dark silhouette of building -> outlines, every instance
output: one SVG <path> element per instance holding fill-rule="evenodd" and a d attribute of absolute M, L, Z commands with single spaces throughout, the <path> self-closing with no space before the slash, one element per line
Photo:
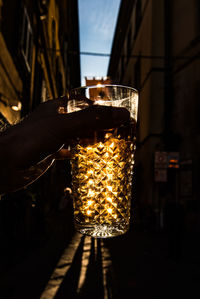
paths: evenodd
<path fill-rule="evenodd" d="M 80 66 L 79 55 L 73 55 L 79 52 L 78 2 L 79 1 L 69 0 L 64 1 L 46 0 L 29 1 L 25 0 L 0 0 L 0 125 L 7 123 L 11 125 L 17 122 L 42 102 L 68 93 L 71 88 L 80 86 Z M 63 196 L 64 189 L 70 185 L 70 162 L 58 161 L 40 179 L 31 186 L 20 191 L 5 195 L 0 198 L 1 221 L 0 236 L 2 245 L 9 256 L 9 249 L 15 248 L 16 242 L 21 241 L 19 248 L 23 247 L 25 252 L 30 243 L 37 247 L 37 242 L 48 237 L 59 228 L 59 221 L 62 217 L 66 227 L 63 232 L 71 229 L 65 218 L 57 215 L 60 198 Z"/>
<path fill-rule="evenodd" d="M 200 160 L 199 151 L 200 147 L 199 138 L 199 101 L 200 93 L 199 84 L 200 70 L 199 66 L 200 60 L 199 1 L 175 0 L 144 0 L 128 1 L 124 0 L 121 4 L 112 49 L 110 62 L 107 75 L 116 82 L 125 85 L 129 85 L 138 89 L 140 94 L 139 107 L 136 165 L 135 169 L 138 200 L 142 206 L 150 205 L 159 213 L 164 203 L 165 194 L 170 191 L 175 201 L 182 201 L 186 210 L 186 218 L 194 220 L 193 229 L 200 229 L 198 221 L 199 217 L 200 197 L 198 183 L 198 172 Z M 155 155 L 156 151 L 166 160 L 166 164 L 155 168 Z"/>
<path fill-rule="evenodd" d="M 48 98 L 54 98 L 64 94 L 71 88 L 80 85 L 80 64 L 78 55 L 71 55 L 74 51 L 79 52 L 79 40 L 78 17 L 77 1 L 57 1 L 53 0 L 39 1 L 11 1 L 1 1 L 1 26 L 0 39 L 1 43 L 0 62 L 1 68 L 0 85 L 1 105 L 0 110 L 3 115 L 12 123 L 29 112 L 42 101 L 44 101 Z M 16 107 L 19 102 L 18 111 L 12 109 L 14 103 Z M 18 114 L 21 109 L 21 115 Z"/>

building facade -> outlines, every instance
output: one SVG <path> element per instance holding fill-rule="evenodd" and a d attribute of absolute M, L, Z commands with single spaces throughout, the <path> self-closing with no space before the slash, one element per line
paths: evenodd
<path fill-rule="evenodd" d="M 5 1 L 1 0 L 1 30 L 0 34 L 1 50 L 0 56 L 1 60 L 0 93 L 1 97 L 1 113 L 7 118 L 10 123 L 17 121 L 20 117 L 28 113 L 43 100 L 55 98 L 66 93 L 71 88 L 80 85 L 80 68 L 79 55 L 70 55 L 74 52 L 79 53 L 78 9 L 77 8 L 77 1 L 63 1 L 61 2 L 53 0 L 41 1 Z M 11 106 L 18 106 L 18 111 L 14 111 Z"/>
<path fill-rule="evenodd" d="M 109 77 L 119 83 L 137 88 L 140 94 L 138 123 L 136 165 L 135 169 L 136 177 L 137 200 L 142 207 L 151 206 L 156 213 L 160 214 L 169 194 L 175 202 L 183 203 L 188 217 L 193 219 L 197 222 L 200 207 L 198 182 L 199 156 L 199 127 L 198 123 L 199 101 L 199 78 L 200 74 L 199 61 L 199 33 L 199 2 L 195 0 L 190 1 L 152 0 L 144 0 L 128 1 L 121 1 L 120 10 L 113 43 L 108 73 Z M 193 228 L 198 226 L 193 224 Z"/>
<path fill-rule="evenodd" d="M 78 1 L 70 0 L 65 1 L 47 0 L 27 1 L 29 0 L 0 0 L 0 129 L 5 123 L 9 125 L 13 125 L 30 112 L 39 104 L 49 99 L 53 99 L 68 93 L 71 88 L 80 86 L 79 36 L 78 11 Z M 69 163 L 64 161 L 58 161 L 47 171 L 45 175 L 32 185 L 24 190 L 3 196 L 0 200 L 0 211 L 1 215 L 0 219 L 1 227 L 0 234 L 3 239 L 9 240 L 9 234 L 23 240 L 26 240 L 33 237 L 33 231 L 42 231 L 41 223 L 46 227 L 45 231 L 51 230 L 54 225 L 52 216 L 54 211 L 58 208 L 59 201 L 63 194 L 64 189 L 70 181 L 70 172 Z M 6 232 L 7 227 L 11 227 L 10 232 Z M 10 213 L 14 216 L 12 218 L 8 217 Z"/>

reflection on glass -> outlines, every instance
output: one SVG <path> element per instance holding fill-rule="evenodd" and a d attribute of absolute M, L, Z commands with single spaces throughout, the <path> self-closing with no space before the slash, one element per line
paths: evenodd
<path fill-rule="evenodd" d="M 125 233 L 129 227 L 132 184 L 135 144 L 135 129 L 137 110 L 137 91 L 123 87 L 114 87 L 110 86 L 106 87 L 89 87 L 86 91 L 87 95 L 94 104 L 125 107 L 130 111 L 131 117 L 129 122 L 118 128 L 101 132 L 96 132 L 86 144 L 84 140 L 77 141 L 73 149 L 72 167 L 74 207 L 74 215 L 76 228 L 82 233 L 90 235 L 94 237 L 109 237 L 119 235 Z M 70 108 L 80 109 L 80 106 L 74 101 Z"/>

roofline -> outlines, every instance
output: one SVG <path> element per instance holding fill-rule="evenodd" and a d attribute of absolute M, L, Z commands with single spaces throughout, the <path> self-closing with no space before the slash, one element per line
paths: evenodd
<path fill-rule="evenodd" d="M 127 30 L 127 28 L 129 24 L 130 17 L 132 13 L 132 9 L 135 3 L 135 0 L 121 0 L 121 2 L 118 15 L 117 22 L 115 29 L 115 31 L 111 50 L 111 54 L 108 69 L 107 76 L 112 77 L 113 68 L 113 66 L 115 70 L 116 65 L 115 61 L 120 59 L 119 58 L 121 54 L 121 50 L 124 44 L 125 34 Z"/>

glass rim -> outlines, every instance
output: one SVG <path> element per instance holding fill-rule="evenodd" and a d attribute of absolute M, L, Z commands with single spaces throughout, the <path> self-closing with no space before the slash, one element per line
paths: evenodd
<path fill-rule="evenodd" d="M 124 85 L 116 84 L 95 84 L 97 85 L 86 86 L 82 86 L 71 89 L 70 93 L 71 92 L 72 92 L 76 90 L 87 89 L 102 88 L 109 87 L 113 87 L 122 88 L 132 91 L 136 93 L 139 93 L 138 90 L 132 87 Z"/>

